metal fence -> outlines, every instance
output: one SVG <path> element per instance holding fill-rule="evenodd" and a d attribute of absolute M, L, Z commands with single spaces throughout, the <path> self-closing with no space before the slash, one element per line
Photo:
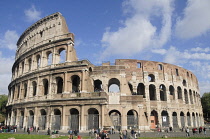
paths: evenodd
<path fill-rule="evenodd" d="M 61 116 L 59 115 L 53 115 L 52 117 L 51 128 L 54 130 L 60 130 L 61 122 Z"/>
<path fill-rule="evenodd" d="M 89 131 L 91 129 L 98 129 L 99 127 L 99 115 L 97 114 L 88 114 L 88 127 Z"/>
<path fill-rule="evenodd" d="M 46 126 L 46 115 L 42 115 L 39 117 L 39 121 L 38 122 L 40 130 L 45 130 Z"/>
<path fill-rule="evenodd" d="M 79 115 L 78 114 L 74 114 L 69 116 L 69 121 L 68 119 L 69 123 L 68 124 L 70 129 L 75 130 L 75 129 L 79 129 Z"/>

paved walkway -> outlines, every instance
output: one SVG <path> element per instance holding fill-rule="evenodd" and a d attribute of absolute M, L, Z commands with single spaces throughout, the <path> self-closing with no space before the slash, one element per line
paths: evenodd
<path fill-rule="evenodd" d="M 140 138 L 141 137 L 162 137 L 166 136 L 171 137 L 186 137 L 186 133 L 184 132 L 179 131 L 166 133 L 167 132 L 157 132 L 151 131 L 153 132 L 141 132 Z M 208 129 L 205 136 L 203 131 L 201 134 L 194 134 L 194 136 L 192 132 L 190 132 L 190 136 L 193 137 L 210 137 L 210 132 Z M 119 139 L 119 134 L 118 132 L 114 134 L 111 134 L 110 137 L 112 139 Z M 35 132 L 31 132 L 31 134 L 35 134 L 46 135 L 47 133 L 48 132 L 44 130 L 42 131 L 38 132 L 40 133 Z M 89 133 L 85 132 L 81 132 L 80 134 L 79 132 L 79 135 L 84 136 L 89 136 Z M 59 133 L 60 135 L 64 135 L 67 136 L 67 130 L 66 132 L 64 131 L 60 131 Z M 19 130 L 16 134 L 27 134 L 27 132 L 23 132 L 23 130 Z M 130 136 L 130 131 L 128 131 L 128 136 Z M 94 137 L 93 135 L 92 137 Z"/>

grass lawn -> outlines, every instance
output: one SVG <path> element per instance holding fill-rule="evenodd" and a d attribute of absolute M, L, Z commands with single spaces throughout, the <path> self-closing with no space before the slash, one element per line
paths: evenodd
<path fill-rule="evenodd" d="M 12 137 L 16 139 L 49 139 L 50 136 L 48 135 L 35 135 L 19 134 L 12 134 L 4 133 L 0 133 L 0 139 L 7 139 Z M 186 139 L 209 139 L 210 137 L 190 137 L 188 138 Z M 146 137 L 142 137 L 138 139 L 149 139 L 147 138 L 152 139 L 164 139 L 162 138 L 152 138 Z M 170 139 L 185 139 L 187 138 L 185 137 L 179 138 L 175 137 L 167 137 Z M 68 137 L 66 136 L 60 136 L 59 139 L 68 139 Z M 90 139 L 90 137 L 82 137 L 82 139 Z M 77 139 L 75 136 L 74 139 Z M 93 137 L 92 139 L 94 139 Z"/>

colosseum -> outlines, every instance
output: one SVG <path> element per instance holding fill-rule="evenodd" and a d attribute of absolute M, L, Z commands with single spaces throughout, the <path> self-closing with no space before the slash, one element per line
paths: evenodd
<path fill-rule="evenodd" d="M 24 31 L 17 42 L 17 48 L 15 60 L 12 69 L 12 80 L 8 87 L 9 95 L 7 106 L 8 113 L 5 124 L 10 125 L 17 125 L 19 128 L 37 126 L 43 131 L 49 128 L 58 130 L 77 129 L 81 131 L 87 131 L 94 128 L 95 129 L 109 127 L 116 129 L 129 129 L 133 128 L 145 131 L 154 129 L 158 127 L 171 127 L 176 128 L 187 127 L 196 127 L 204 125 L 203 115 L 197 78 L 192 72 L 176 65 L 160 62 L 131 59 L 116 59 L 114 65 L 109 62 L 105 62 L 98 66 L 93 65 L 89 60 L 78 60 L 74 46 L 74 34 L 69 31 L 65 20 L 61 13 L 55 13 L 41 19 Z"/>

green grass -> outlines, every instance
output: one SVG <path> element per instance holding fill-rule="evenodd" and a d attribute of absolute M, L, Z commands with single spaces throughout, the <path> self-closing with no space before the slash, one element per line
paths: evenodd
<path fill-rule="evenodd" d="M 0 133 L 0 139 L 7 139 L 12 137 L 16 139 L 49 139 L 50 136 L 48 135 L 34 135 L 20 134 L 16 134 L 4 133 Z M 170 139 L 209 139 L 210 137 L 187 137 L 189 138 L 183 137 L 167 137 Z M 144 137 L 140 137 L 139 139 L 162 139 L 164 138 L 160 138 Z M 59 139 L 68 139 L 68 137 L 66 136 L 60 136 Z M 90 139 L 90 138 L 91 137 L 82 137 L 82 139 Z M 74 139 L 77 139 L 75 136 Z M 92 139 L 93 139 L 95 138 L 91 138 Z M 113 139 L 115 138 L 110 138 Z"/>

